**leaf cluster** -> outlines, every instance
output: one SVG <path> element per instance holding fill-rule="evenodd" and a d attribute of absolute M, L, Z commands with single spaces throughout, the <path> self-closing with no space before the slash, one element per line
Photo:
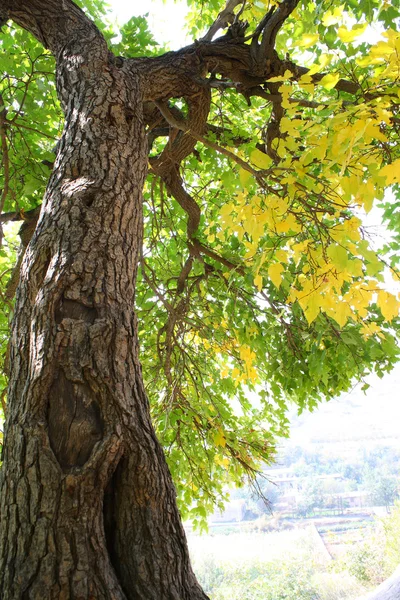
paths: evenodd
<path fill-rule="evenodd" d="M 165 448 L 185 515 L 200 524 L 214 503 L 223 498 L 227 482 L 240 484 L 246 475 L 254 478 L 261 463 L 272 461 L 277 438 L 288 435 L 287 408 L 295 402 L 299 411 L 314 408 L 321 399 L 331 399 L 373 369 L 381 376 L 399 359 L 395 336 L 398 325 L 398 299 L 389 278 L 398 275 L 395 262 L 400 243 L 398 222 L 400 157 L 399 132 L 400 77 L 400 38 L 391 21 L 399 16 L 398 9 L 381 0 L 334 2 L 300 2 L 281 30 L 274 51 L 287 56 L 287 68 L 256 87 L 244 89 L 228 77 L 210 77 L 211 103 L 204 134 L 197 136 L 193 149 L 179 164 L 181 188 L 200 215 L 194 232 L 188 233 L 189 212 L 167 188 L 156 168 L 151 168 L 144 192 L 144 242 L 137 293 L 137 306 L 143 370 L 157 432 Z M 63 123 L 56 95 L 53 58 L 20 29 L 8 29 L 1 37 L 2 159 L 3 211 L 16 214 L 39 205 L 54 159 L 54 148 Z M 100 0 L 83 3 L 116 54 L 127 56 L 153 55 L 162 52 L 147 27 L 145 17 L 134 17 L 121 28 L 119 39 L 107 19 L 107 12 Z M 371 244 L 362 219 L 378 199 L 393 235 L 379 255 Z M 149 126 L 150 162 L 153 166 L 172 140 L 191 133 L 165 122 L 164 127 Z M 189 27 L 193 36 L 199 38 L 221 9 L 219 1 L 190 3 Z M 252 32 L 273 2 L 245 2 L 243 13 Z M 174 98 L 168 107 L 186 124 L 192 109 L 185 98 Z M 382 26 L 387 29 L 373 45 L 360 36 Z"/>

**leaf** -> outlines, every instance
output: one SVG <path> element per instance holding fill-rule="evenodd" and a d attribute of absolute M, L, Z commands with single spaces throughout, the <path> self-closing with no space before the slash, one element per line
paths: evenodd
<path fill-rule="evenodd" d="M 319 295 L 315 293 L 308 295 L 302 305 L 303 310 L 309 325 L 317 318 L 318 314 L 319 316 L 321 299 Z"/>
<path fill-rule="evenodd" d="M 338 73 L 334 74 L 328 74 L 323 77 L 320 81 L 319 83 L 325 87 L 327 89 L 333 89 L 336 85 L 340 79 L 340 75 L 341 74 Z"/>
<path fill-rule="evenodd" d="M 367 23 L 363 24 L 357 24 L 350 30 L 343 26 L 338 28 L 338 36 L 343 43 L 349 43 L 354 41 L 355 39 L 363 34 L 367 27 Z"/>
<path fill-rule="evenodd" d="M 258 291 L 261 291 L 263 287 L 263 280 L 262 276 L 258 274 L 254 279 L 254 285 L 257 287 Z"/>
<path fill-rule="evenodd" d="M 392 54 L 395 50 L 390 44 L 382 41 L 379 41 L 378 43 L 371 47 L 371 51 L 370 52 L 372 56 L 381 58 L 386 59 L 388 55 Z"/>
<path fill-rule="evenodd" d="M 248 171 L 242 168 L 242 167 L 240 168 L 239 169 L 239 179 L 242 186 L 245 190 L 247 187 L 249 182 L 252 178 L 252 174 Z"/>
<path fill-rule="evenodd" d="M 218 447 L 225 447 L 226 445 L 226 439 L 222 429 L 219 428 L 214 436 L 214 444 Z"/>
<path fill-rule="evenodd" d="M 400 158 L 390 164 L 383 167 L 380 171 L 380 175 L 386 178 L 386 186 L 391 184 L 400 182 Z"/>
<path fill-rule="evenodd" d="M 285 267 L 280 263 L 273 263 L 275 264 L 270 265 L 268 269 L 268 274 L 271 280 L 277 288 L 279 288 L 281 284 L 282 280 L 282 274 L 285 269 Z"/>
<path fill-rule="evenodd" d="M 268 169 L 273 163 L 272 159 L 265 153 L 257 149 L 256 149 L 250 154 L 250 158 L 253 164 L 257 167 L 261 169 Z"/>
<path fill-rule="evenodd" d="M 399 315 L 400 303 L 393 294 L 382 290 L 377 293 L 377 303 L 385 319 L 390 322 Z"/>
<path fill-rule="evenodd" d="M 324 26 L 328 27 L 337 23 L 342 17 L 344 6 L 343 4 L 342 6 L 335 8 L 333 11 L 329 10 L 325 13 L 321 21 Z"/>
<path fill-rule="evenodd" d="M 327 250 L 327 254 L 331 259 L 334 265 L 340 270 L 346 269 L 348 262 L 348 255 L 347 250 L 343 247 L 339 245 L 330 245 Z"/>
<path fill-rule="evenodd" d="M 314 45 L 318 42 L 319 38 L 319 34 L 304 34 L 301 39 L 297 42 L 297 46 L 301 48 L 306 48 L 310 47 Z"/>
<path fill-rule="evenodd" d="M 269 82 L 273 82 L 286 81 L 293 77 L 293 73 L 289 70 L 286 70 L 284 74 L 279 76 L 275 76 L 268 79 Z"/>
<path fill-rule="evenodd" d="M 351 317 L 352 313 L 351 309 L 347 303 L 343 301 L 339 301 L 336 306 L 335 310 L 331 316 L 340 326 L 342 328 L 345 326 L 349 318 Z"/>
<path fill-rule="evenodd" d="M 283 263 L 287 263 L 288 261 L 288 253 L 284 250 L 280 249 L 275 252 L 275 258 L 279 261 Z"/>

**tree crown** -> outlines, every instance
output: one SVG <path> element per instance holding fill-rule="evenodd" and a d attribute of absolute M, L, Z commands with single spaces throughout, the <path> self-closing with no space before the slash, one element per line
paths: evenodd
<path fill-rule="evenodd" d="M 270 461 L 277 437 L 288 433 L 287 408 L 293 401 L 301 411 L 338 394 L 373 369 L 381 376 L 399 358 L 395 342 L 399 302 L 390 279 L 398 277 L 395 261 L 400 242 L 398 211 L 400 196 L 399 104 L 400 100 L 400 35 L 394 25 L 400 11 L 383 0 L 308 3 L 289 0 L 279 3 L 229 0 L 224 8 L 219 1 L 190 3 L 189 28 L 196 42 L 177 52 L 168 53 L 154 40 L 144 17 L 132 17 L 117 34 L 101 1 L 86 0 L 80 4 L 107 41 L 113 63 L 142 72 L 149 151 L 149 173 L 144 192 L 144 239 L 136 301 L 143 370 L 157 431 L 165 447 L 182 505 L 196 519 L 203 518 L 228 481 L 240 482 L 245 474 L 254 474 L 262 461 Z M 1 196 L 2 222 L 23 220 L 25 229 L 37 214 L 55 156 L 64 121 L 57 94 L 53 41 L 48 49 L 23 29 L 4 23 L 1 41 L 0 125 L 2 172 Z M 16 286 L 12 271 L 16 239 L 8 227 L 0 257 L 2 272 L 2 348 L 5 356 L 8 332 L 7 318 Z M 376 203 L 393 235 L 377 253 L 363 219 Z M 144 74 L 163 70 L 160 83 Z"/>

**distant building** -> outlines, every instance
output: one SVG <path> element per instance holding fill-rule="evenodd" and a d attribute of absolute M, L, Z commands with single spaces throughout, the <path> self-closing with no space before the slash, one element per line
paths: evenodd
<path fill-rule="evenodd" d="M 338 508 L 361 508 L 371 506 L 372 504 L 371 494 L 366 491 L 352 491 L 348 492 L 330 494 L 329 496 L 332 500 L 333 505 Z"/>
<path fill-rule="evenodd" d="M 274 469 L 262 471 L 268 480 L 277 485 L 279 492 L 281 492 L 283 496 L 292 496 L 301 493 L 305 479 L 309 479 L 295 474 L 291 468 L 284 468 L 280 469 Z M 330 474 L 314 475 L 312 476 L 313 481 L 319 481 L 323 482 L 332 481 L 338 481 L 343 480 L 343 476 L 339 473 Z"/>
<path fill-rule="evenodd" d="M 246 504 L 245 500 L 241 499 L 232 500 L 225 505 L 225 510 L 221 512 L 217 510 L 213 513 L 209 519 L 209 523 L 239 522 L 243 520 L 245 515 L 246 509 Z"/>

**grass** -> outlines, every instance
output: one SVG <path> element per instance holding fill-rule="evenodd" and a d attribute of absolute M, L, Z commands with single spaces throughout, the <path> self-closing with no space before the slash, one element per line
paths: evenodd
<path fill-rule="evenodd" d="M 347 571 L 334 572 L 334 561 L 329 561 L 311 528 L 308 527 L 273 533 L 251 533 L 237 532 L 227 535 L 216 533 L 207 536 L 189 535 L 189 545 L 196 574 L 203 587 L 213 600 L 351 600 L 366 593 L 368 589 Z"/>

